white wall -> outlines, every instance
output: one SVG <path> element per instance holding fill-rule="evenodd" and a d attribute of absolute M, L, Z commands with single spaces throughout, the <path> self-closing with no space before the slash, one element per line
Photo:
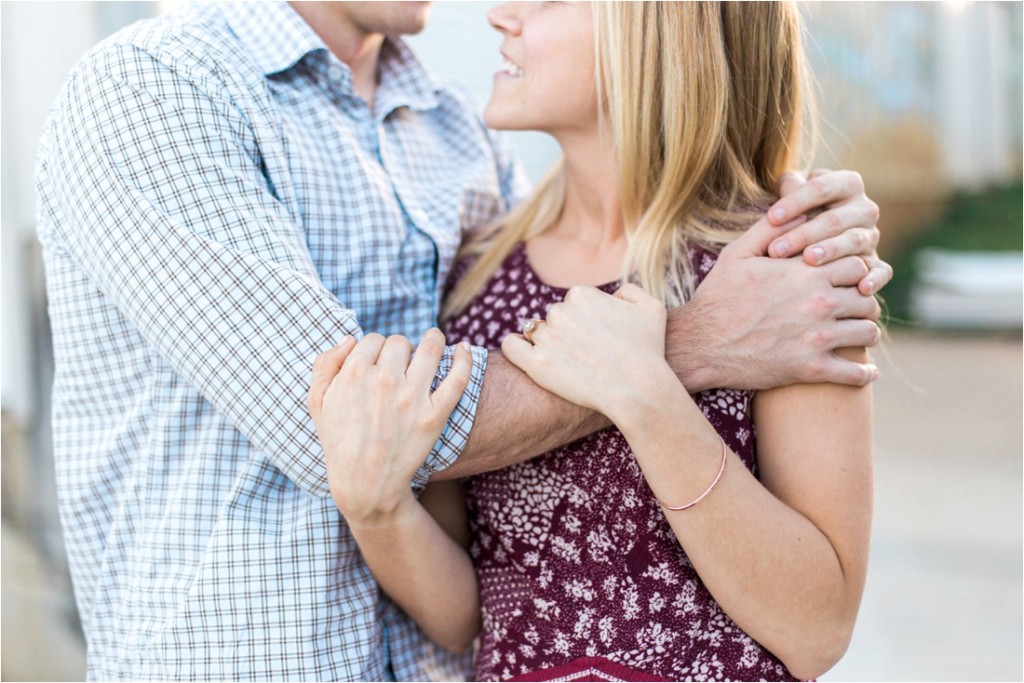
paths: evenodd
<path fill-rule="evenodd" d="M 1012 121 L 1010 117 L 1020 109 L 1012 106 L 1013 93 L 1020 97 L 1019 87 L 1014 89 L 1014 72 L 1007 57 L 1011 54 L 1012 22 L 1020 23 L 1019 8 L 1014 8 L 1011 3 L 980 2 L 976 3 L 951 2 L 942 4 L 938 19 L 937 84 L 938 120 L 946 139 L 944 148 L 945 170 L 956 187 L 972 188 L 1003 179 L 1020 163 L 1020 150 L 1012 130 L 1021 126 L 1021 120 Z"/>
<path fill-rule="evenodd" d="M 33 255 L 35 198 L 33 174 L 36 145 L 49 108 L 70 68 L 99 39 L 95 11 L 91 3 L 62 2 L 8 3 L 0 5 L 3 53 L 0 81 L 2 85 L 2 171 L 0 210 L 0 234 L 2 246 L 2 403 L 4 410 L 23 423 L 32 418 L 36 400 L 33 367 L 35 340 L 31 339 L 32 261 Z"/>

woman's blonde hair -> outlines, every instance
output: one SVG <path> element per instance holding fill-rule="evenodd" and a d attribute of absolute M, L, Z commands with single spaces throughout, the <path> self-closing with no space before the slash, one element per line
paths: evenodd
<path fill-rule="evenodd" d="M 800 163 L 805 120 L 813 121 L 798 11 L 790 2 L 594 2 L 596 82 L 602 126 L 610 127 L 617 155 L 620 198 L 628 246 L 623 264 L 623 280 L 632 280 L 672 307 L 692 295 L 693 281 L 688 250 L 697 245 L 718 249 L 755 221 L 772 201 L 780 175 Z M 448 298 L 442 315 L 447 318 L 462 310 L 482 288 L 516 245 L 548 229 L 558 220 L 565 197 L 564 167 L 560 159 L 538 184 L 532 196 L 494 224 L 467 241 L 459 256 L 477 258 Z"/>

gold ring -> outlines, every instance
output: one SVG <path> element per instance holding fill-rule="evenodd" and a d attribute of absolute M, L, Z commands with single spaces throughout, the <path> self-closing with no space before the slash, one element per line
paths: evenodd
<path fill-rule="evenodd" d="M 521 331 L 524 337 L 529 343 L 533 344 L 533 335 L 538 328 L 540 324 L 546 322 L 542 319 L 532 318 L 524 321 L 521 325 Z"/>

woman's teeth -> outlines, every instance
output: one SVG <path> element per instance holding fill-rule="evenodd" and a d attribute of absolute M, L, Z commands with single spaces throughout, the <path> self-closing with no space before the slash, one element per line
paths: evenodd
<path fill-rule="evenodd" d="M 502 69 L 504 73 L 514 77 L 519 77 L 523 75 L 523 69 L 509 60 L 504 58 Z"/>

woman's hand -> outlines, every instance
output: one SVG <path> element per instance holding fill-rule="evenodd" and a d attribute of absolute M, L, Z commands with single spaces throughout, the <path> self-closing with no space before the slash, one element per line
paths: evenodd
<path fill-rule="evenodd" d="M 410 361 L 413 345 L 404 337 L 369 334 L 356 344 L 350 336 L 339 345 L 319 356 L 314 363 L 308 406 L 326 456 L 328 481 L 334 501 L 350 525 L 387 524 L 409 504 L 415 502 L 409 483 L 435 443 L 468 384 L 473 361 L 467 344 L 458 345 L 450 372 L 433 393 L 429 392 L 444 348 L 445 338 L 438 329 L 428 331 Z"/>
<path fill-rule="evenodd" d="M 767 215 L 771 224 L 787 231 L 773 241 L 767 251 L 773 257 L 787 257 L 801 252 L 805 263 L 816 266 L 834 262 L 849 256 L 861 257 L 868 270 L 855 285 L 864 296 L 875 294 L 893 278 L 892 266 L 879 258 L 876 250 L 880 235 L 877 225 L 880 207 L 866 195 L 863 180 L 857 172 L 817 169 L 810 173 L 807 180 L 797 173 L 787 172 L 780 180 L 781 199 L 772 206 Z M 812 216 L 802 224 L 793 220 L 802 216 Z M 791 231 L 786 227 L 797 225 Z"/>
<path fill-rule="evenodd" d="M 570 289 L 563 301 L 551 307 L 544 322 L 539 324 L 532 335 L 532 344 L 522 335 L 512 334 L 503 339 L 502 350 L 507 359 L 528 374 L 535 383 L 567 400 L 603 413 L 615 422 L 619 408 L 633 404 L 661 382 L 679 382 L 664 359 L 665 346 L 666 307 L 635 284 L 626 284 L 611 296 L 591 287 L 580 286 Z"/>

